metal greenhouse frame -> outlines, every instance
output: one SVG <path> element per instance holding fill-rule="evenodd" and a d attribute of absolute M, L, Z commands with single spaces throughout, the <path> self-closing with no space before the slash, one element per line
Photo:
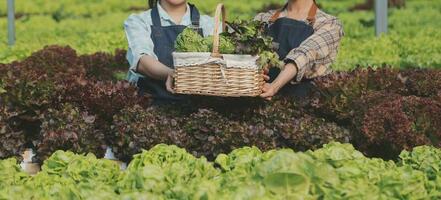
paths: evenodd
<path fill-rule="evenodd" d="M 375 0 L 375 33 L 377 37 L 384 33 L 387 33 L 388 31 L 388 0 Z"/>
<path fill-rule="evenodd" d="M 8 26 L 8 44 L 11 46 L 15 44 L 15 6 L 15 0 L 7 0 L 7 8 Z"/>

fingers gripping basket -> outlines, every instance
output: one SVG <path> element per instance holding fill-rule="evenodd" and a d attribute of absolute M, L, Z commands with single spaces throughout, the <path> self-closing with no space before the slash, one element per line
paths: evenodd
<path fill-rule="evenodd" d="M 174 52 L 173 56 L 175 67 L 175 78 L 174 89 L 176 93 L 183 94 L 190 94 L 214 96 L 234 97 L 247 96 L 257 96 L 261 94 L 262 88 L 264 83 L 263 72 L 257 63 L 258 57 L 250 55 L 220 54 L 219 51 L 220 36 L 219 23 L 222 14 L 222 28 L 226 31 L 225 14 L 225 9 L 223 4 L 219 4 L 216 9 L 214 34 L 213 39 L 213 48 L 212 52 L 188 52 L 182 53 Z"/>

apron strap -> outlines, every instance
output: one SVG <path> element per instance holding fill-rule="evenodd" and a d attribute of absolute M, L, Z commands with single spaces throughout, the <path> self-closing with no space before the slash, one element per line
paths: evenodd
<path fill-rule="evenodd" d="M 286 4 L 282 9 L 278 9 L 272 16 L 269 21 L 269 22 L 274 23 L 279 17 L 283 10 L 285 10 L 288 4 Z"/>
<path fill-rule="evenodd" d="M 308 15 L 307 19 L 310 24 L 313 25 L 314 25 L 314 24 L 316 20 L 316 16 L 318 9 L 318 7 L 314 0 L 313 4 L 310 9 Z"/>
<path fill-rule="evenodd" d="M 310 9 L 308 14 L 307 21 L 312 25 L 314 24 L 316 20 L 316 16 L 318 9 L 318 7 L 315 0 L 313 0 L 313 3 Z M 283 8 L 276 11 L 270 19 L 269 22 L 274 23 L 280 16 L 280 15 L 283 11 L 287 9 L 288 5 L 288 2 Z"/>
<path fill-rule="evenodd" d="M 194 5 L 189 3 L 190 10 L 191 14 L 191 19 L 193 27 L 195 27 L 199 28 L 200 24 L 200 14 L 198 10 Z"/>
<path fill-rule="evenodd" d="M 158 6 L 154 6 L 151 10 L 151 16 L 153 24 L 153 26 L 159 27 L 163 26 L 161 24 L 159 13 L 159 11 L 157 7 Z"/>
<path fill-rule="evenodd" d="M 195 27 L 199 27 L 200 25 L 200 14 L 198 10 L 193 4 L 189 4 L 191 16 L 192 25 Z M 153 26 L 162 26 L 161 24 L 158 7 L 156 6 L 151 9 L 151 16 L 153 24 Z"/>

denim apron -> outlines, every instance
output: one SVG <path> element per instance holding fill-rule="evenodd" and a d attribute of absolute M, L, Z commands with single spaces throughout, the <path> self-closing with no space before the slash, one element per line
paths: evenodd
<path fill-rule="evenodd" d="M 158 58 L 160 62 L 170 68 L 174 69 L 174 65 L 173 60 L 172 53 L 175 49 L 174 47 L 177 36 L 188 26 L 181 25 L 163 26 L 161 24 L 158 8 L 154 6 L 151 11 L 151 16 L 153 24 L 151 27 L 151 38 L 154 44 L 154 52 Z M 184 100 L 184 97 L 181 95 L 175 95 L 167 91 L 165 85 L 165 81 L 157 80 L 147 76 L 144 78 L 140 78 L 137 83 L 139 90 L 139 94 L 143 95 L 146 93 L 150 94 L 154 100 L 153 104 L 160 104 L 179 101 Z M 189 4 L 191 16 L 192 26 L 198 33 L 202 35 L 202 30 L 199 25 L 200 20 L 200 16 L 199 12 L 195 6 L 191 4 Z"/>
<path fill-rule="evenodd" d="M 308 23 L 301 21 L 285 17 L 283 18 L 279 18 L 281 12 L 287 8 L 287 3 L 282 10 L 277 11 L 270 19 L 271 25 L 268 26 L 266 30 L 268 35 L 272 37 L 276 47 L 278 48 L 277 52 L 281 60 L 284 60 L 290 51 L 295 48 L 299 47 L 301 43 L 311 36 L 314 32 L 313 25 L 315 21 L 315 17 L 318 9 L 314 2 L 309 12 L 307 20 L 308 20 Z M 303 97 L 307 96 L 312 89 L 312 84 L 308 81 L 293 85 L 289 83 L 281 89 L 280 93 L 286 95 L 290 95 L 298 97 Z M 270 80 L 269 82 L 273 82 L 281 71 L 277 68 L 270 68 L 269 72 Z"/>

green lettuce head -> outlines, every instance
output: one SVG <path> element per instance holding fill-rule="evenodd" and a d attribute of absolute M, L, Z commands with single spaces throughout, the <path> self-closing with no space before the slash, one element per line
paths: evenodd
<path fill-rule="evenodd" d="M 187 28 L 180 34 L 179 34 L 176 40 L 175 45 L 176 52 L 209 52 L 209 45 L 207 44 L 205 39 L 199 34 L 191 28 Z"/>

